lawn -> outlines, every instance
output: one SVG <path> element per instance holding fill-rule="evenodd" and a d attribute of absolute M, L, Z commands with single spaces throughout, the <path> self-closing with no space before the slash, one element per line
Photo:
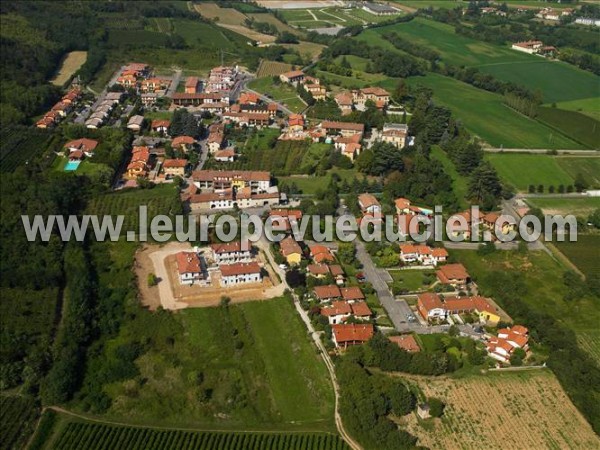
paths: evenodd
<path fill-rule="evenodd" d="M 433 146 L 431 149 L 431 156 L 441 162 L 444 168 L 445 174 L 452 179 L 453 190 L 460 204 L 461 208 L 467 208 L 469 203 L 465 200 L 467 195 L 468 187 L 468 179 L 458 173 L 453 163 L 444 151 L 438 146 Z"/>
<path fill-rule="evenodd" d="M 415 269 L 411 270 L 389 270 L 389 272 L 395 282 L 400 282 L 401 286 L 411 292 L 419 291 L 423 290 L 427 287 L 424 283 L 424 276 L 433 274 L 433 271 Z"/>
<path fill-rule="evenodd" d="M 247 84 L 249 88 L 265 95 L 269 95 L 274 100 L 276 100 L 286 106 L 291 110 L 295 112 L 300 112 L 306 108 L 306 106 L 298 96 L 294 87 L 290 85 L 281 83 L 279 84 L 275 84 L 272 77 L 265 77 L 263 78 L 258 78 Z"/>
<path fill-rule="evenodd" d="M 360 39 L 375 44 L 382 42 L 378 35 L 393 31 L 410 40 L 434 49 L 441 53 L 443 60 L 454 65 L 476 67 L 502 80 L 515 82 L 534 90 L 541 89 L 546 103 L 598 97 L 600 90 L 597 76 L 563 62 L 551 61 L 535 56 L 514 51 L 507 46 L 500 46 L 476 40 L 456 34 L 452 26 L 421 18 L 409 22 L 368 30 L 358 35 Z"/>
<path fill-rule="evenodd" d="M 520 191 L 526 192 L 530 184 L 536 186 L 543 185 L 546 193 L 549 186 L 555 186 L 556 189 L 561 184 L 565 186 L 572 185 L 574 180 L 572 176 L 563 169 L 559 163 L 559 158 L 550 155 L 528 154 L 487 153 L 485 157 L 496 169 L 502 180 L 510 184 Z"/>
<path fill-rule="evenodd" d="M 481 90 L 451 78 L 435 74 L 429 74 L 423 77 L 412 77 L 407 80 L 410 85 L 421 85 L 433 89 L 435 99 L 441 104 L 451 108 L 455 116 L 462 120 L 470 131 L 495 147 L 518 148 L 553 148 L 578 149 L 582 146 L 567 138 L 548 127 L 534 120 L 528 118 L 504 106 L 502 96 Z M 381 84 L 389 90 L 394 90 L 396 80 Z"/>
<path fill-rule="evenodd" d="M 331 177 L 333 174 L 337 174 L 343 182 L 345 179 L 349 184 L 356 178 L 363 178 L 363 175 L 359 174 L 353 169 L 333 169 L 328 171 L 326 175 L 320 176 L 299 175 L 283 177 L 278 177 L 280 187 L 285 185 L 289 186 L 293 184 L 300 190 L 302 195 L 315 195 L 319 190 L 324 191 L 330 183 Z"/>
<path fill-rule="evenodd" d="M 563 110 L 556 108 L 541 107 L 538 111 L 537 119 L 564 134 L 571 137 L 587 147 L 593 149 L 600 149 L 600 121 L 578 112 L 574 111 Z"/>
<path fill-rule="evenodd" d="M 533 252 L 524 255 L 508 251 L 499 251 L 487 256 L 480 256 L 477 251 L 467 250 L 450 250 L 451 256 L 465 265 L 469 273 L 477 282 L 481 288 L 485 288 L 485 276 L 496 271 L 512 271 L 517 273 L 524 282 L 527 288 L 525 292 L 517 294 L 533 309 L 550 314 L 558 321 L 569 327 L 586 338 L 599 336 L 600 311 L 597 307 L 597 301 L 591 298 L 582 298 L 568 302 L 563 299 L 567 289 L 562 281 L 563 273 L 569 269 L 543 251 Z M 587 253 L 592 256 L 587 264 L 594 264 L 593 250 Z M 512 311 L 508 310 L 509 316 Z"/>
<path fill-rule="evenodd" d="M 545 214 L 561 214 L 559 215 L 573 214 L 579 217 L 586 217 L 597 208 L 600 208 L 600 197 L 593 197 L 584 196 L 576 198 L 531 198 L 527 199 L 527 203 L 531 206 L 541 208 Z"/>
<path fill-rule="evenodd" d="M 192 427 L 198 429 L 291 430 L 334 431 L 333 412 L 333 389 L 324 363 L 316 351 L 290 300 L 286 298 L 277 298 L 265 301 L 225 307 L 188 309 L 176 313 L 141 313 L 121 327 L 120 335 L 107 344 L 109 348 L 115 348 L 152 330 L 152 340 L 146 352 L 134 362 L 140 373 L 134 378 L 109 384 L 105 390 L 114 401 L 106 415 L 107 419 L 125 420 L 129 423 L 165 426 Z"/>
<path fill-rule="evenodd" d="M 316 70 L 316 75 L 325 82 L 340 86 L 347 89 L 364 87 L 385 81 L 391 82 L 397 80 L 394 78 L 388 78 L 381 74 L 374 74 L 358 71 L 360 70 L 353 70 L 352 76 L 343 76 L 320 70 Z"/>

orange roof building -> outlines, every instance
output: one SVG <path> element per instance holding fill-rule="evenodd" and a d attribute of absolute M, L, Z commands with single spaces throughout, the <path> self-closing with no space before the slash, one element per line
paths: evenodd
<path fill-rule="evenodd" d="M 374 334 L 374 328 L 372 324 L 336 324 L 332 326 L 332 339 L 336 347 L 344 349 L 349 346 L 363 344 L 372 338 Z"/>
<path fill-rule="evenodd" d="M 436 273 L 438 280 L 443 284 L 449 284 L 455 287 L 465 287 L 469 280 L 469 275 L 466 269 L 463 265 L 459 263 L 454 264 L 448 264 L 440 268 Z"/>
<path fill-rule="evenodd" d="M 402 349 L 410 353 L 414 353 L 422 351 L 417 342 L 415 338 L 412 334 L 405 334 L 407 335 L 391 336 L 387 339 L 396 344 Z"/>

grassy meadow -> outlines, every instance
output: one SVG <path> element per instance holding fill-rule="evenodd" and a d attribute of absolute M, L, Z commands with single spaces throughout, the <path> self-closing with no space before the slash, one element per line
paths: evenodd
<path fill-rule="evenodd" d="M 540 208 L 546 214 L 559 214 L 564 215 L 569 214 L 573 214 L 580 217 L 586 217 L 596 209 L 600 208 L 600 197 L 595 197 L 581 196 L 583 197 L 571 198 L 531 198 L 527 199 L 527 203 L 531 206 Z"/>
<path fill-rule="evenodd" d="M 286 106 L 291 110 L 298 113 L 305 109 L 307 107 L 298 96 L 294 87 L 290 85 L 281 83 L 282 84 L 275 84 L 272 77 L 256 78 L 247 84 L 249 88 L 265 95 L 269 95 L 274 100 L 276 100 Z"/>
<path fill-rule="evenodd" d="M 512 110 L 503 104 L 503 99 L 500 95 L 481 90 L 451 78 L 435 74 L 429 74 L 423 77 L 412 77 L 407 80 L 410 85 L 421 85 L 433 89 L 435 99 L 441 104 L 451 108 L 456 117 L 462 120 L 468 129 L 474 134 L 495 147 L 518 148 L 534 148 L 577 149 L 583 146 L 550 128 L 534 120 L 528 118 Z M 395 82 L 381 84 L 393 91 Z"/>
<path fill-rule="evenodd" d="M 569 101 L 561 102 L 557 103 L 557 108 L 564 110 L 572 111 L 576 111 L 582 114 L 600 121 L 600 98 L 596 97 L 595 98 L 591 98 Z"/>
<path fill-rule="evenodd" d="M 576 111 L 571 111 L 554 108 L 543 107 L 538 110 L 536 119 L 566 135 L 571 136 L 579 142 L 589 148 L 596 149 L 600 149 L 600 121 Z"/>

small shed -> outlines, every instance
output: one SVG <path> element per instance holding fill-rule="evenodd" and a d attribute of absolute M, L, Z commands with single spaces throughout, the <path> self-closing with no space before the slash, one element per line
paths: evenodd
<path fill-rule="evenodd" d="M 417 415 L 422 419 L 427 419 L 431 417 L 429 404 L 427 403 L 419 403 L 417 407 Z"/>

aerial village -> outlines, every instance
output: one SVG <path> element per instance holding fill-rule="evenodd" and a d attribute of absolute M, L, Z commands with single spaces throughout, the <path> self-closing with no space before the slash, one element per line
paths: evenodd
<path fill-rule="evenodd" d="M 179 183 L 181 200 L 189 214 L 213 214 L 223 211 L 242 211 L 278 222 L 283 238 L 278 244 L 232 242 L 205 246 L 179 245 L 153 259 L 154 269 L 145 274 L 154 286 L 160 281 L 161 306 L 172 310 L 191 305 L 217 304 L 225 298 L 235 301 L 272 298 L 288 287 L 289 271 L 302 280 L 301 301 L 316 327 L 325 329 L 333 352 L 370 340 L 377 329 L 384 331 L 391 341 L 410 353 L 421 351 L 414 334 L 455 331 L 480 342 L 497 364 L 509 364 L 516 348 L 528 352 L 528 330 L 517 324 L 491 299 L 478 294 L 477 285 L 462 264 L 452 262 L 445 247 L 408 241 L 396 246 L 397 271 L 379 270 L 373 252 L 363 250 L 360 262 L 354 253 L 350 259 L 340 257 L 338 245 L 295 241 L 291 225 L 303 219 L 298 200 L 281 193 L 274 177 L 269 171 L 239 170 L 234 163 L 243 157 L 243 148 L 236 143 L 235 135 L 241 130 L 279 129 L 278 141 L 305 141 L 328 144 L 352 162 L 368 147 L 378 142 L 388 143 L 400 152 L 414 144 L 407 125 L 400 122 L 389 92 L 378 86 L 329 93 L 320 80 L 297 69 L 278 75 L 279 83 L 307 91 L 316 101 L 333 98 L 343 116 L 372 107 L 387 112 L 390 121 L 366 134 L 364 123 L 310 119 L 261 94 L 244 87 L 248 75 L 238 67 L 214 67 L 206 78 L 158 77 L 146 63 L 131 63 L 122 67 L 107 90 L 94 101 L 82 101 L 82 91 L 76 86 L 36 125 L 41 128 L 51 127 L 67 117 L 93 131 L 105 127 L 126 127 L 133 135 L 132 149 L 114 185 L 115 190 L 143 188 L 150 184 Z M 418 216 L 433 216 L 433 205 L 416 205 L 406 198 L 394 199 L 395 222 L 405 236 L 419 229 Z M 93 161 L 99 140 L 80 138 L 65 143 L 65 171 L 76 171 L 83 160 Z M 498 212 L 489 212 L 476 219 L 467 211 L 456 215 L 466 226 L 455 228 L 455 234 L 468 239 L 473 231 L 493 233 Z M 355 222 L 381 220 L 382 204 L 371 192 L 358 195 L 357 205 L 344 205 L 341 214 L 349 214 L 349 206 L 359 212 Z M 407 290 L 394 290 L 394 277 L 406 271 L 427 273 L 422 286 Z"/>

